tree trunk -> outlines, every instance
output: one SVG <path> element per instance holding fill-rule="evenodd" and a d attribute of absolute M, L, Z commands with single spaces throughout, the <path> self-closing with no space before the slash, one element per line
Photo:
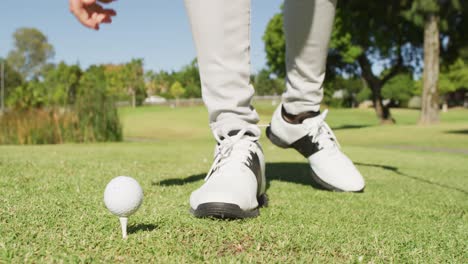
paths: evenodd
<path fill-rule="evenodd" d="M 433 124 L 439 122 L 439 100 L 437 91 L 439 75 L 439 55 L 440 49 L 438 24 L 439 17 L 435 14 L 431 14 L 426 17 L 424 29 L 424 62 L 423 83 L 422 106 L 421 114 L 419 122 L 421 124 Z"/>
<path fill-rule="evenodd" d="M 394 124 L 395 122 L 391 115 L 389 108 L 383 104 L 382 100 L 381 91 L 383 86 L 386 81 L 388 81 L 389 77 L 385 78 L 382 80 L 378 78 L 373 74 L 370 63 L 368 59 L 364 53 L 363 55 L 359 56 L 358 61 L 360 65 L 362 72 L 362 77 L 365 82 L 372 92 L 372 99 L 373 103 L 377 116 L 382 124 Z M 396 72 L 397 68 L 393 68 L 391 72 Z"/>
<path fill-rule="evenodd" d="M 395 122 L 391 115 L 389 107 L 383 104 L 383 100 L 381 94 L 381 90 L 382 88 L 380 84 L 379 84 L 374 87 L 371 87 L 372 93 L 373 102 L 374 106 L 377 116 L 382 124 L 394 124 Z"/>
<path fill-rule="evenodd" d="M 136 93 L 134 89 L 131 89 L 132 103 L 132 108 L 136 108 Z"/>

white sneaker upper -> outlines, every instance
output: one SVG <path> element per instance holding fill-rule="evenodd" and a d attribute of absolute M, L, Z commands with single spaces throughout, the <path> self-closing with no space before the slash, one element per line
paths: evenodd
<path fill-rule="evenodd" d="M 294 148 L 308 159 L 313 173 L 314 180 L 322 187 L 330 190 L 358 192 L 363 190 L 365 186 L 364 179 L 352 162 L 341 150 L 338 142 L 330 127 L 326 124 L 325 119 L 328 111 L 326 110 L 321 114 L 315 117 L 306 119 L 300 124 L 293 124 L 286 122 L 282 116 L 282 105 L 280 105 L 275 112 L 267 132 L 269 139 L 276 145 L 283 148 Z"/>
<path fill-rule="evenodd" d="M 202 204 L 218 203 L 229 204 L 233 204 L 239 206 L 241 210 L 248 211 L 253 210 L 259 207 L 258 198 L 265 193 L 265 165 L 263 152 L 258 142 L 258 136 L 250 135 L 244 128 L 235 135 L 229 135 L 225 133 L 221 137 L 214 133 L 218 143 L 215 150 L 215 158 L 212 166 L 205 179 L 205 183 L 191 194 L 190 203 L 192 210 L 196 210 Z"/>

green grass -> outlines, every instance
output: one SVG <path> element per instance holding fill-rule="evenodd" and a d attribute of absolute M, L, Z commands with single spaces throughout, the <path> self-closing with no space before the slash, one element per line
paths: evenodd
<path fill-rule="evenodd" d="M 437 126 L 420 127 L 415 125 L 419 113 L 411 110 L 393 110 L 398 125 L 378 127 L 373 110 L 350 110 L 332 109 L 328 118 L 346 152 L 357 164 L 367 181 L 366 191 L 361 194 L 333 193 L 312 189 L 307 164 L 293 150 L 280 150 L 262 138 L 267 161 L 268 192 L 271 206 L 261 209 L 261 217 L 243 221 L 223 221 L 193 218 L 188 212 L 188 199 L 190 192 L 202 184 L 204 175 L 210 167 L 214 141 L 207 127 L 207 116 L 204 107 L 180 108 L 149 107 L 121 110 L 127 142 L 102 144 L 27 146 L 0 146 L 0 262 L 123 262 L 158 263 L 199 262 L 319 262 L 373 262 L 468 263 L 468 110 L 454 110 L 442 115 L 443 122 Z M 130 220 L 130 236 L 125 241 L 120 238 L 118 219 L 105 210 L 102 200 L 104 186 L 116 175 L 131 175 L 139 181 L 145 192 L 144 204 Z M 260 103 L 257 107 L 263 124 L 267 124 L 274 107 Z"/>

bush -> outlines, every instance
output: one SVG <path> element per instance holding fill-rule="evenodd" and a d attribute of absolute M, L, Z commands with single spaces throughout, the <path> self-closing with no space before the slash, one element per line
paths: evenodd
<path fill-rule="evenodd" d="M 82 138 L 80 141 L 88 142 L 89 141 L 121 141 L 123 137 L 121 124 L 118 115 L 114 98 L 108 93 L 107 88 L 105 75 L 103 67 L 99 67 L 93 66 L 85 72 L 80 81 L 80 89 L 78 93 L 76 103 L 74 108 L 80 121 L 79 124 Z"/>
<path fill-rule="evenodd" d="M 382 94 L 383 98 L 392 100 L 396 102 L 398 106 L 404 107 L 408 106 L 409 101 L 415 93 L 417 88 L 415 82 L 410 74 L 404 73 L 405 74 L 400 74 L 391 79 L 383 86 L 382 90 Z"/>
<path fill-rule="evenodd" d="M 78 116 L 74 113 L 56 109 L 45 110 L 43 109 L 30 109 L 28 110 L 21 110 L 6 112 L 0 119 L 0 144 L 54 144 L 68 142 L 76 142 L 81 138 L 80 134 Z"/>
<path fill-rule="evenodd" d="M 79 89 L 74 105 L 62 108 L 53 107 L 47 108 L 34 107 L 35 105 L 28 102 L 9 112 L 0 117 L 0 144 L 54 144 L 68 142 L 89 142 L 112 141 L 122 141 L 122 129 L 118 115 L 114 99 L 108 92 L 104 72 L 102 67 L 92 67 L 81 77 Z"/>

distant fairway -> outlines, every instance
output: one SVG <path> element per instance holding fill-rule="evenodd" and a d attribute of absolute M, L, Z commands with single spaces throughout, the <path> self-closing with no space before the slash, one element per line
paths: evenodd
<path fill-rule="evenodd" d="M 212 160 L 214 143 L 207 125 L 207 112 L 202 106 L 187 108 L 151 107 L 121 109 L 126 143 L 48 145 L 44 146 L 0 146 L 0 262 L 106 262 L 139 263 L 248 262 L 282 263 L 293 262 L 352 262 L 401 263 L 405 262 L 434 263 L 447 262 L 468 263 L 468 110 L 453 110 L 442 114 L 442 123 L 432 127 L 415 126 L 419 112 L 412 110 L 392 110 L 398 125 L 379 126 L 373 110 L 331 109 L 327 121 L 334 130 L 344 150 L 358 166 L 366 179 L 367 187 L 363 194 L 334 193 L 312 189 L 306 161 L 293 151 L 277 149 L 263 137 L 262 142 L 266 156 L 270 206 L 262 209 L 260 217 L 242 221 L 224 221 L 194 218 L 188 213 L 190 192 L 200 186 Z M 144 204 L 130 220 L 129 240 L 121 241 L 117 218 L 108 213 L 103 204 L 103 190 L 108 181 L 118 175 L 130 175 L 139 181 L 145 192 Z M 257 104 L 262 124 L 267 124 L 274 109 L 269 103 Z"/>

